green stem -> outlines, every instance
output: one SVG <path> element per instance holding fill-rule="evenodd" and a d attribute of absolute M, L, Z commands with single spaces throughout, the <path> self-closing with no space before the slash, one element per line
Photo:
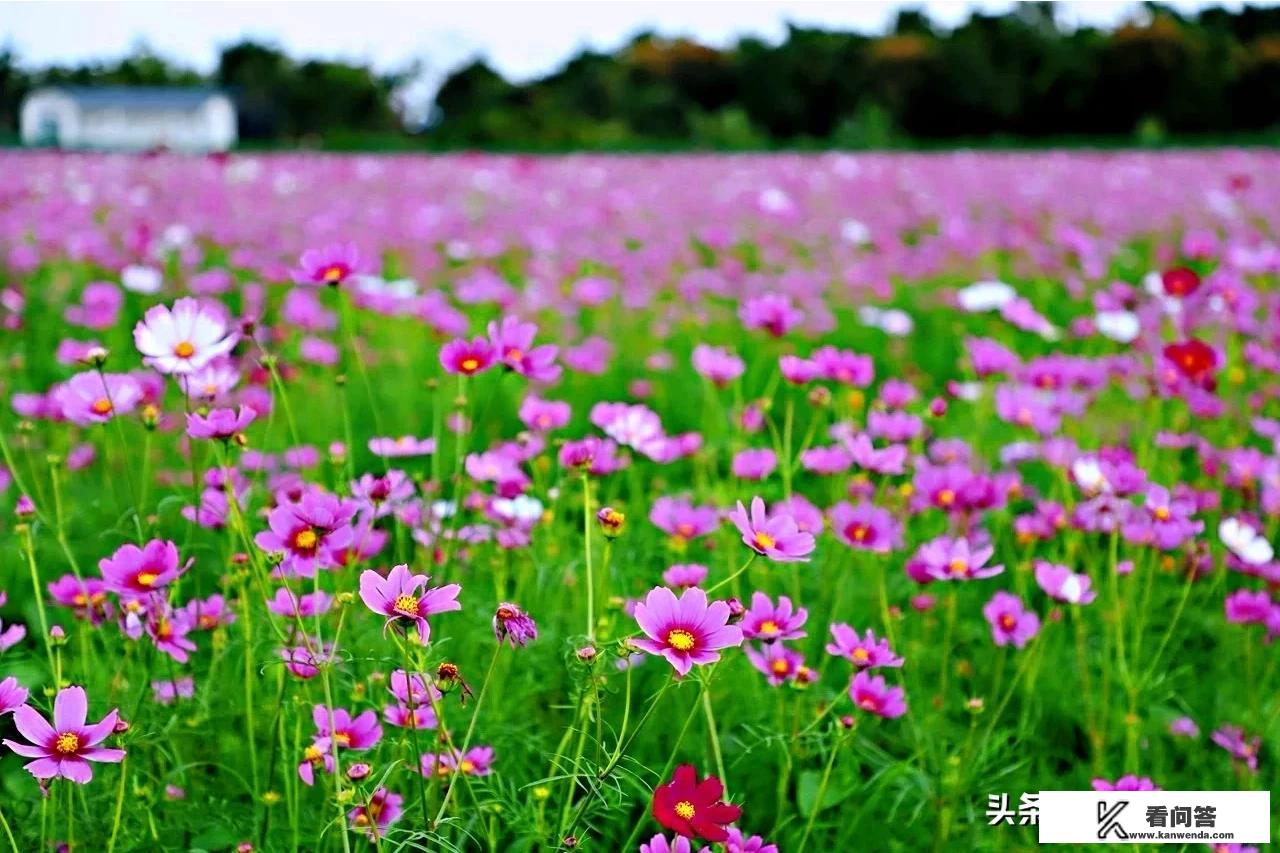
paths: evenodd
<path fill-rule="evenodd" d="M 833 746 L 825 766 L 806 826 L 797 850 L 801 853 L 805 850 L 828 787 L 831 775 L 845 739 L 843 733 Z"/>
<path fill-rule="evenodd" d="M 502 647 L 502 643 L 497 643 L 480 690 L 477 696 L 476 704 L 463 739 L 462 747 L 457 757 L 459 761 L 470 747 L 473 735 Z M 443 799 L 432 826 L 438 826 L 442 820 L 449 804 L 458 775 L 463 775 L 459 769 L 451 775 Z"/>

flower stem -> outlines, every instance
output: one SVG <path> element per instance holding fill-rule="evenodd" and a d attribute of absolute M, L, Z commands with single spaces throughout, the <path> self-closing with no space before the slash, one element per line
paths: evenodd
<path fill-rule="evenodd" d="M 470 747 L 473 735 L 502 647 L 502 643 L 497 643 L 480 690 L 477 696 L 476 704 L 463 739 L 462 746 L 457 759 L 460 763 L 463 756 Z M 451 776 L 439 809 L 432 825 L 437 827 L 443 818 L 450 801 L 458 776 L 463 774 L 459 768 Z"/>
<path fill-rule="evenodd" d="M 592 559 L 591 536 L 590 485 L 589 476 L 585 471 L 582 476 L 583 496 L 583 519 L 585 567 L 587 598 L 587 636 L 589 641 L 594 642 L 595 634 L 594 572 Z"/>
<path fill-rule="evenodd" d="M 845 740 L 843 733 L 837 739 L 831 750 L 823 772 L 806 826 L 797 849 L 797 853 L 803 853 L 806 847 L 827 790 L 832 772 Z"/>

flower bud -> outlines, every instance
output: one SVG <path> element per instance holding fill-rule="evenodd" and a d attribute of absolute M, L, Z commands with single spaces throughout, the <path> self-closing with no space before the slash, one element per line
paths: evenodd
<path fill-rule="evenodd" d="M 597 518 L 601 530 L 604 536 L 610 539 L 618 537 L 622 532 L 625 522 L 625 514 L 611 507 L 606 506 L 599 510 Z"/>

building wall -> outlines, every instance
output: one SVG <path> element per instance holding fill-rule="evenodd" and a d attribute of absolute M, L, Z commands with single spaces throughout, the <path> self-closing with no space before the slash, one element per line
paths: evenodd
<path fill-rule="evenodd" d="M 68 148 L 87 148 L 125 150 L 143 150 L 162 147 L 174 150 L 198 152 L 229 149 L 236 142 L 236 120 L 234 107 L 226 96 L 211 96 L 197 109 L 187 110 L 146 107 L 97 107 L 86 109 L 70 97 L 56 92 L 34 93 L 23 105 L 21 119 L 23 142 L 29 145 L 55 145 Z"/>

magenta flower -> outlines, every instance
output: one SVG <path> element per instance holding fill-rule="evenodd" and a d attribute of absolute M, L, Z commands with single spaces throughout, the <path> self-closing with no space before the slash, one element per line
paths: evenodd
<path fill-rule="evenodd" d="M 740 500 L 729 516 L 742 535 L 742 541 L 755 552 L 778 562 L 807 562 L 809 554 L 814 550 L 815 542 L 812 534 L 800 531 L 794 518 L 787 514 L 776 514 L 772 517 L 767 517 L 763 499 L 757 496 L 752 499 L 750 516 Z"/>
<path fill-rule="evenodd" d="M 200 439 L 216 439 L 226 442 L 243 431 L 258 417 L 254 411 L 244 406 L 240 406 L 234 410 L 227 408 L 212 409 L 206 416 L 195 413 L 187 413 L 187 433 L 190 437 Z"/>
<path fill-rule="evenodd" d="M 845 658 L 860 669 L 870 669 L 880 667 L 901 667 L 905 661 L 893 652 L 887 639 L 878 639 L 870 628 L 861 637 L 848 624 L 838 623 L 830 626 L 833 642 L 826 645 L 825 650 L 832 655 Z"/>
<path fill-rule="evenodd" d="M 744 373 L 745 365 L 741 358 L 726 349 L 699 343 L 692 352 L 692 364 L 695 371 L 718 387 L 724 387 Z"/>
<path fill-rule="evenodd" d="M 822 371 L 819 365 L 811 360 L 792 355 L 784 355 L 779 358 L 779 366 L 781 374 L 786 381 L 794 385 L 804 385 L 812 381 L 820 375 Z"/>
<path fill-rule="evenodd" d="M 729 827 L 727 830 L 729 838 L 725 841 L 725 853 L 780 853 L 777 845 L 768 843 L 759 835 L 748 836 L 736 827 Z"/>
<path fill-rule="evenodd" d="M 369 438 L 368 445 L 370 452 L 377 456 L 393 458 L 398 457 L 411 457 L 429 455 L 435 453 L 436 445 L 434 438 L 427 438 L 419 439 L 409 435 L 405 435 L 398 438 L 384 437 Z"/>
<path fill-rule="evenodd" d="M 1096 598 L 1096 594 L 1091 588 L 1091 580 L 1088 575 L 1073 573 L 1068 567 L 1037 560 L 1035 564 L 1035 578 L 1037 583 L 1045 593 L 1055 600 L 1066 603 L 1077 604 L 1089 604 Z"/>
<path fill-rule="evenodd" d="M 500 644 L 509 640 L 512 647 L 523 646 L 538 637 L 537 626 L 533 619 L 517 605 L 504 602 L 497 607 L 492 622 L 492 626 L 495 638 Z"/>
<path fill-rule="evenodd" d="M 11 712 L 24 705 L 28 697 L 28 691 L 18 682 L 17 678 L 12 676 L 0 681 L 0 715 Z"/>
<path fill-rule="evenodd" d="M 1212 733 L 1211 738 L 1213 742 L 1224 749 L 1236 760 L 1243 763 L 1250 772 L 1256 772 L 1258 767 L 1258 755 L 1262 740 L 1258 735 L 1248 736 L 1240 727 L 1232 725 L 1224 725 Z"/>
<path fill-rule="evenodd" d="M 936 580 L 968 580 L 992 577 L 1003 572 L 1003 565 L 985 566 L 995 551 L 991 546 L 972 547 L 967 539 L 942 536 L 930 541 L 921 546 L 916 555 L 927 573 Z"/>
<path fill-rule="evenodd" d="M 790 329 L 804 320 L 804 313 L 793 305 L 792 300 L 784 295 L 773 293 L 767 293 L 744 300 L 739 311 L 739 316 L 745 328 L 766 330 L 772 337 L 783 337 Z"/>
<path fill-rule="evenodd" d="M 442 347 L 439 357 L 442 365 L 448 373 L 470 376 L 488 369 L 493 363 L 495 355 L 493 348 L 489 341 L 478 336 L 470 341 L 459 339 L 451 341 Z"/>
<path fill-rule="evenodd" d="M 1177 718 L 1170 722 L 1169 727 L 1169 732 L 1176 736 L 1192 738 L 1198 738 L 1200 733 L 1199 727 L 1191 717 L 1185 716 Z"/>
<path fill-rule="evenodd" d="M 572 411 L 568 402 L 543 399 L 530 393 L 521 403 L 517 415 L 527 428 L 539 432 L 547 432 L 564 427 L 570 422 Z"/>
<path fill-rule="evenodd" d="M 37 780 L 61 777 L 80 784 L 87 784 L 94 776 L 89 762 L 119 763 L 125 756 L 125 750 L 99 746 L 114 731 L 118 718 L 118 710 L 112 710 L 99 723 L 87 725 L 87 698 L 83 687 L 71 686 L 58 691 L 54 703 L 52 727 L 31 705 L 21 705 L 13 711 L 13 722 L 20 735 L 29 742 L 24 744 L 6 739 L 2 743 L 18 755 L 35 759 L 24 766 Z"/>
<path fill-rule="evenodd" d="M 888 687 L 883 676 L 872 676 L 866 669 L 858 671 L 853 677 L 849 689 L 849 696 L 858 708 L 883 718 L 892 719 L 904 715 L 907 711 L 903 689 L 899 687 Z"/>
<path fill-rule="evenodd" d="M 229 328 L 220 306 L 215 302 L 213 307 L 202 305 L 199 300 L 190 297 L 177 300 L 172 307 L 156 305 L 147 310 L 143 319 L 137 323 L 133 331 L 135 346 L 144 357 L 143 362 L 162 374 L 184 375 L 191 373 L 230 353 L 240 338 L 238 332 Z"/>
<path fill-rule="evenodd" d="M 560 377 L 562 369 L 554 363 L 559 347 L 549 344 L 534 347 L 537 326 L 513 316 L 507 316 L 498 321 L 488 323 L 489 342 L 497 359 L 511 370 L 537 382 L 552 383 Z"/>
<path fill-rule="evenodd" d="M 787 681 L 794 680 L 804 668 L 804 657 L 799 651 L 789 648 L 783 642 L 765 643 L 758 649 L 751 646 L 744 646 L 744 652 L 752 666 L 766 676 L 768 683 L 772 686 L 779 686 Z"/>
<path fill-rule="evenodd" d="M 387 617 L 385 627 L 403 618 L 416 625 L 420 642 L 425 645 L 431 636 L 427 617 L 439 613 L 460 610 L 462 605 L 456 600 L 461 588 L 457 583 L 423 590 L 429 581 L 428 575 L 413 575 L 404 563 L 392 568 L 385 579 L 374 570 L 363 571 L 360 578 L 360 596 L 370 609 Z"/>
<path fill-rule="evenodd" d="M 1039 617 L 1033 612 L 1026 610 L 1022 601 L 1018 596 L 998 590 L 983 608 L 983 613 L 990 625 L 996 645 L 1002 647 L 1011 643 L 1017 648 L 1022 648 L 1039 631 L 1040 623 Z"/>
<path fill-rule="evenodd" d="M 719 649 L 741 646 L 744 634 L 739 627 L 728 624 L 730 609 L 725 601 L 708 602 L 706 592 L 696 587 L 685 590 L 679 599 L 666 587 L 654 587 L 647 595 L 644 601 L 635 605 L 634 616 L 647 637 L 630 641 L 640 650 L 666 658 L 681 677 L 687 675 L 693 665 L 713 663 L 720 659 Z"/>
<path fill-rule="evenodd" d="M 656 834 L 646 842 L 641 842 L 638 853 L 695 853 L 690 839 L 682 835 L 676 835 L 674 841 L 669 841 L 664 834 Z M 697 853 L 712 853 L 711 848 L 704 846 L 695 851 Z"/>
<path fill-rule="evenodd" d="M 281 573 L 312 578 L 318 568 L 331 568 L 340 564 L 338 555 L 352 543 L 353 533 L 351 522 L 358 506 L 352 501 L 342 500 L 328 493 L 312 490 L 303 493 L 298 503 L 285 503 L 272 510 L 268 516 L 269 529 L 256 534 L 255 543 L 266 551 L 284 553 L 284 558 L 280 566 Z"/>
<path fill-rule="evenodd" d="M 764 480 L 776 469 L 778 462 L 775 452 L 768 448 L 754 448 L 740 451 L 732 459 L 731 468 L 733 475 L 742 479 L 752 481 Z"/>
<path fill-rule="evenodd" d="M 863 355 L 850 351 L 837 349 L 827 345 L 812 353 L 810 359 L 817 365 L 821 375 L 824 379 L 858 387 L 867 387 L 874 379 L 874 363 L 870 356 Z"/>
<path fill-rule="evenodd" d="M 354 243 L 336 243 L 317 249 L 308 249 L 299 257 L 299 268 L 293 272 L 293 280 L 300 284 L 338 286 L 362 269 L 362 261 L 360 253 Z"/>
<path fill-rule="evenodd" d="M 100 560 L 99 567 L 106 584 L 107 589 L 125 597 L 136 597 L 143 596 L 162 588 L 174 580 L 191 565 L 191 559 L 180 568 L 178 548 L 174 542 L 156 539 L 150 541 L 142 548 L 132 544 L 126 544 L 117 549 L 111 557 Z"/>
<path fill-rule="evenodd" d="M 1160 790 L 1149 777 L 1141 777 L 1132 774 L 1123 776 L 1113 782 L 1098 777 L 1091 780 L 1092 789 L 1096 791 L 1149 791 Z"/>
<path fill-rule="evenodd" d="M 403 796 L 388 791 L 385 787 L 379 787 L 371 796 L 368 802 L 359 804 L 348 812 L 348 818 L 352 829 L 376 839 L 384 835 L 387 829 L 399 820 L 403 813 Z"/>
<path fill-rule="evenodd" d="M 52 398 L 58 410 L 65 419 L 82 426 L 110 421 L 113 416 L 131 413 L 143 399 L 143 389 L 136 379 L 128 374 L 100 374 L 94 370 L 77 374 L 52 391 Z"/>
<path fill-rule="evenodd" d="M 459 757 L 455 752 L 443 752 L 438 754 L 426 753 L 420 757 L 419 771 L 425 776 L 447 776 L 456 772 L 471 776 L 487 776 L 491 774 L 494 757 L 494 748 L 486 746 L 479 746 L 469 749 Z"/>
<path fill-rule="evenodd" d="M 714 532 L 719 524 L 719 515 L 713 507 L 695 506 L 683 498 L 671 497 L 661 497 L 655 500 L 648 517 L 652 523 L 670 536 L 685 542 Z"/>
<path fill-rule="evenodd" d="M 839 540 L 852 547 L 885 554 L 898 546 L 901 539 L 901 527 L 890 511 L 866 502 L 853 506 L 846 502 L 840 502 L 830 509 L 831 527 Z"/>
<path fill-rule="evenodd" d="M 702 584 L 709 571 L 706 566 L 699 564 L 676 564 L 669 567 L 663 574 L 663 581 L 668 587 L 683 588 L 698 586 Z"/>
<path fill-rule="evenodd" d="M 776 607 L 765 593 L 757 591 L 752 595 L 750 608 L 745 613 L 740 624 L 744 639 L 760 640 L 769 643 L 780 640 L 791 640 L 803 638 L 808 635 L 801 628 L 807 620 L 807 610 L 803 608 L 796 610 L 790 598 L 786 596 L 780 596 Z"/>

